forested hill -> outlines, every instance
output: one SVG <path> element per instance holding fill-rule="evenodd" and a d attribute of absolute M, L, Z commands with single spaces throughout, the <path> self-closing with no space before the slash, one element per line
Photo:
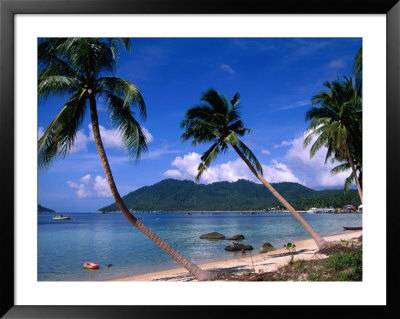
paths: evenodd
<path fill-rule="evenodd" d="M 268 209 L 278 205 L 279 203 L 269 190 L 264 185 L 255 183 L 245 180 L 239 180 L 235 182 L 218 182 L 211 184 L 196 184 L 192 181 L 184 180 L 167 179 L 150 186 L 143 187 L 126 195 L 122 198 L 128 209 L 136 211 L 152 211 L 157 210 L 166 211 L 207 210 L 257 210 Z M 285 182 L 280 183 L 272 183 L 273 187 L 284 197 L 298 210 L 306 210 L 312 207 L 340 207 L 347 204 L 359 205 L 359 201 L 356 191 L 352 190 L 345 196 L 342 190 L 330 190 L 316 191 L 306 187 L 297 183 Z M 118 211 L 119 210 L 115 204 L 110 205 L 99 209 L 99 211 L 106 212 Z"/>
<path fill-rule="evenodd" d="M 44 207 L 39 204 L 38 205 L 38 212 L 42 212 L 51 213 L 55 212 L 54 210 Z"/>

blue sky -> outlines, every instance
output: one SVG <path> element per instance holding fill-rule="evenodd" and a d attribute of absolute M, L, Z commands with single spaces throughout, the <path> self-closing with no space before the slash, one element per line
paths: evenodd
<path fill-rule="evenodd" d="M 241 114 L 246 127 L 253 129 L 251 133 L 243 137 L 243 141 L 250 147 L 264 167 L 264 176 L 271 182 L 291 181 L 300 183 L 313 189 L 342 188 L 346 174 L 331 176 L 330 171 L 331 164 L 324 165 L 324 150 L 309 159 L 309 150 L 303 147 L 304 132 L 308 125 L 305 121 L 305 112 L 309 109 L 312 96 L 323 89 L 323 83 L 352 73 L 353 60 L 362 43 L 361 38 L 282 38 L 134 38 L 131 53 L 122 52 L 115 75 L 130 81 L 139 87 L 146 103 L 147 119 L 139 122 L 145 128 L 148 139 L 148 151 L 138 163 L 127 157 L 118 133 L 109 124 L 109 119 L 101 100 L 98 101 L 99 119 L 102 126 L 101 132 L 115 180 L 122 196 L 143 186 L 151 185 L 166 178 L 187 179 L 193 180 L 202 154 L 210 145 L 192 146 L 190 142 L 182 143 L 180 124 L 187 109 L 199 103 L 201 94 L 212 87 L 230 99 L 237 91 L 241 96 Z M 113 202 L 90 132 L 90 119 L 88 113 L 76 137 L 75 147 L 70 154 L 55 161 L 48 170 L 38 172 L 38 200 L 40 204 L 62 212 L 90 212 Z M 257 181 L 235 153 L 230 150 L 213 163 L 200 182 L 207 183 L 225 180 L 232 181 L 242 178 Z M 38 132 L 39 136 L 64 105 L 65 97 L 49 98 L 38 106 Z"/>

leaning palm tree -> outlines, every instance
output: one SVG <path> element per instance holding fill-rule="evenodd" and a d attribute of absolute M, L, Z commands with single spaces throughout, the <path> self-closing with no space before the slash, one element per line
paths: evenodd
<path fill-rule="evenodd" d="M 130 39 L 70 38 L 51 38 L 39 40 L 38 53 L 40 72 L 38 82 L 38 94 L 41 99 L 53 95 L 68 96 L 67 100 L 59 113 L 50 123 L 38 143 L 38 162 L 40 168 L 46 168 L 58 157 L 64 157 L 71 149 L 74 144 L 76 133 L 83 121 L 87 108 L 89 108 L 94 139 L 110 190 L 117 206 L 128 221 L 199 280 L 207 280 L 213 278 L 210 273 L 201 269 L 179 253 L 131 214 L 121 198 L 115 183 L 101 138 L 96 104 L 99 97 L 105 98 L 112 125 L 121 132 L 128 154 L 138 160 L 141 154 L 147 150 L 145 134 L 135 117 L 137 111 L 139 117 L 144 119 L 146 115 L 146 109 L 144 101 L 137 87 L 129 81 L 109 75 L 114 71 L 119 54 L 119 48 L 121 44 L 125 49 L 130 50 Z"/>
<path fill-rule="evenodd" d="M 192 144 L 196 145 L 199 143 L 212 143 L 211 147 L 201 156 L 201 162 L 198 167 L 198 173 L 195 179 L 197 183 L 201 176 L 209 167 L 212 161 L 215 160 L 220 153 L 227 151 L 229 145 L 233 146 L 232 147 L 253 173 L 293 215 L 313 238 L 319 249 L 326 247 L 327 243 L 299 214 L 273 187 L 263 176 L 263 169 L 256 157 L 252 152 L 238 137 L 244 136 L 251 129 L 245 128 L 239 114 L 239 93 L 236 93 L 232 99 L 228 102 L 227 98 L 221 95 L 216 90 L 210 89 L 202 95 L 201 99 L 205 103 L 189 109 L 186 113 L 185 119 L 181 122 L 181 128 L 186 129 L 182 135 L 182 141 L 193 139 Z"/>
<path fill-rule="evenodd" d="M 362 204 L 362 189 L 356 166 L 358 161 L 359 172 L 361 168 L 362 148 L 362 115 L 361 98 L 354 86 L 352 78 L 344 77 L 344 81 L 338 81 L 325 82 L 324 85 L 327 89 L 319 93 L 312 98 L 312 104 L 317 106 L 312 107 L 306 114 L 306 121 L 312 121 L 306 131 L 307 135 L 304 141 L 304 145 L 307 146 L 316 138 L 310 150 L 310 156 L 313 157 L 317 151 L 323 147 L 327 148 L 325 163 L 331 158 L 332 160 L 347 161 L 352 171 L 351 177 L 356 183 L 360 199 Z M 336 172 L 344 168 L 342 166 L 336 170 Z"/>

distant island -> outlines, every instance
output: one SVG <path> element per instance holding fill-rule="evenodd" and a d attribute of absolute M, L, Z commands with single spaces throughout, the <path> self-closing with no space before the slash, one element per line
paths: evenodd
<path fill-rule="evenodd" d="M 38 212 L 47 213 L 54 213 L 55 211 L 51 209 L 45 207 L 39 204 L 38 205 Z"/>
<path fill-rule="evenodd" d="M 235 182 L 218 182 L 210 184 L 197 184 L 188 180 L 165 179 L 153 185 L 140 188 L 126 195 L 122 198 L 127 207 L 132 211 L 231 211 L 254 210 L 269 210 L 274 207 L 279 207 L 279 202 L 263 185 L 242 179 Z M 360 201 L 356 190 L 351 190 L 346 194 L 341 190 L 323 190 L 317 191 L 297 183 L 287 182 L 272 183 L 273 187 L 293 205 L 296 210 L 307 210 L 313 207 L 342 207 L 348 204 L 359 205 Z M 119 211 L 115 203 L 101 208 L 97 212 L 112 212 Z"/>

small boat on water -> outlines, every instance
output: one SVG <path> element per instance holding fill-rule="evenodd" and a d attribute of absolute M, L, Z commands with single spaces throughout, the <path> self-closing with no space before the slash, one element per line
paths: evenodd
<path fill-rule="evenodd" d="M 362 230 L 362 227 L 358 226 L 356 227 L 342 226 L 344 229 L 345 230 Z"/>
<path fill-rule="evenodd" d="M 71 216 L 67 215 L 69 216 L 65 216 L 61 214 L 57 214 L 53 216 L 53 220 L 67 220 L 71 219 Z"/>
<path fill-rule="evenodd" d="M 186 213 L 186 215 L 193 215 L 191 214 L 193 213 L 190 212 Z"/>

